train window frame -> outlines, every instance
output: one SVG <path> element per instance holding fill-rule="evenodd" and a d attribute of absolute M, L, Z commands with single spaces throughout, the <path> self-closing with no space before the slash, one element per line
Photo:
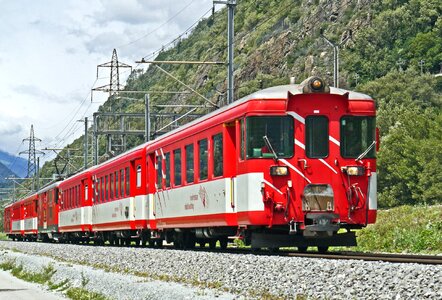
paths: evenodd
<path fill-rule="evenodd" d="M 174 186 L 181 186 L 182 184 L 182 152 L 180 148 L 173 150 L 174 168 Z M 178 160 L 177 158 L 177 153 L 179 158 Z M 180 178 L 179 179 L 179 180 L 176 179 Z"/>
<path fill-rule="evenodd" d="M 195 182 L 195 165 L 194 161 L 195 157 L 194 152 L 194 144 L 192 143 L 185 146 L 185 162 L 186 178 L 185 182 L 188 184 L 191 184 Z"/>
<path fill-rule="evenodd" d="M 137 188 L 141 188 L 142 182 L 142 169 L 141 165 L 137 165 L 136 168 L 136 186 Z"/>
<path fill-rule="evenodd" d="M 166 152 L 164 156 L 164 162 L 165 188 L 167 188 L 171 187 L 171 178 L 170 174 L 171 169 L 170 152 Z"/>
<path fill-rule="evenodd" d="M 314 159 L 320 159 L 327 158 L 330 152 L 329 139 L 330 126 L 330 122 L 329 118 L 325 115 L 308 115 L 305 119 L 305 149 L 306 157 Z M 318 128 L 323 125 L 318 123 L 319 121 L 325 121 L 325 130 L 324 132 L 324 128 Z M 322 148 L 326 150 L 321 152 Z M 322 145 L 318 145 L 321 141 Z"/>
<path fill-rule="evenodd" d="M 224 146 L 223 135 L 222 133 L 219 133 L 212 136 L 212 160 L 213 166 L 212 170 L 212 174 L 213 178 L 222 177 L 224 173 L 224 162 L 223 153 L 224 155 L 223 146 Z M 217 147 L 217 139 L 220 139 L 220 144 L 221 142 L 220 148 Z M 221 150 L 218 153 L 217 150 Z"/>
<path fill-rule="evenodd" d="M 374 141 L 376 141 L 376 117 L 372 115 L 356 115 L 345 115 L 340 118 L 340 155 L 344 158 L 356 158 L 366 150 L 370 145 Z M 349 145 L 347 148 L 347 144 L 352 144 L 347 140 L 347 136 L 356 134 L 354 132 L 352 133 L 347 132 L 342 126 L 347 126 L 347 121 L 350 119 L 355 120 L 359 120 L 363 121 L 364 119 L 368 121 L 373 123 L 365 125 L 368 126 L 372 126 L 372 138 L 369 138 L 368 133 L 368 127 L 365 133 L 366 137 L 364 142 L 361 138 L 359 141 L 360 148 L 356 149 L 355 145 Z M 376 159 L 376 147 L 373 147 L 365 156 L 365 158 L 372 159 Z M 361 130 L 360 134 L 363 134 Z M 348 148 L 352 148 L 351 150 Z"/>
<path fill-rule="evenodd" d="M 277 152 L 278 158 L 292 158 L 295 154 L 294 145 L 295 147 L 294 138 L 294 118 L 289 115 L 252 115 L 245 118 L 245 130 L 246 132 L 245 137 L 246 143 L 245 147 L 246 153 L 246 159 L 274 159 L 275 157 L 267 147 L 262 136 L 266 135 L 275 151 Z M 262 127 L 263 124 L 253 124 L 252 121 L 262 121 L 266 119 L 270 121 L 273 120 L 286 120 L 286 124 L 279 124 L 273 123 L 271 127 L 279 127 L 284 130 L 272 130 L 272 128 L 268 129 L 269 124 L 264 124 L 264 135 L 260 134 L 258 136 L 258 127 Z M 279 146 L 283 143 L 287 143 L 287 145 L 282 147 L 284 151 L 284 153 L 278 152 L 277 146 Z M 279 140 L 279 145 L 274 142 Z M 281 135 L 275 137 L 275 133 Z"/>
<path fill-rule="evenodd" d="M 198 141 L 198 166 L 199 164 L 198 173 L 198 177 L 199 181 L 204 181 L 208 179 L 208 174 L 209 154 L 209 143 L 207 138 L 205 138 Z"/>

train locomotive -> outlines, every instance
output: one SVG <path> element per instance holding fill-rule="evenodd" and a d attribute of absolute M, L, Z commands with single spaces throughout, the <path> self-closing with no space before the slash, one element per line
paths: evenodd
<path fill-rule="evenodd" d="M 300 84 L 276 86 L 258 91 L 96 166 L 40 190 L 34 195 L 5 207 L 5 231 L 11 239 L 50 240 L 65 242 L 88 242 L 92 240 L 100 244 L 125 245 L 135 242 L 142 245 L 161 246 L 165 241 L 179 248 L 191 248 L 196 245 L 225 248 L 234 236 L 254 248 L 296 247 L 302 252 L 312 245 L 325 252 L 330 246 L 356 246 L 355 230 L 376 221 L 377 199 L 376 152 L 379 146 L 376 119 L 375 101 L 368 95 L 327 86 L 320 77 L 310 77 Z"/>

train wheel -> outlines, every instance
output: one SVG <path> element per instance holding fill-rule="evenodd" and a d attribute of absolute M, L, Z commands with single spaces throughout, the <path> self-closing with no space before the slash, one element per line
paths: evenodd
<path fill-rule="evenodd" d="M 217 240 L 213 240 L 215 239 L 209 241 L 209 248 L 211 249 L 215 249 L 216 248 L 216 244 Z"/>
<path fill-rule="evenodd" d="M 227 248 L 228 244 L 228 238 L 226 237 L 222 238 L 218 241 L 220 241 L 220 245 L 221 249 L 225 250 Z"/>
<path fill-rule="evenodd" d="M 155 243 L 156 247 L 161 248 L 163 247 L 163 240 L 157 240 Z"/>
<path fill-rule="evenodd" d="M 308 247 L 306 246 L 299 246 L 301 247 L 297 247 L 298 251 L 298 252 L 303 253 L 305 253 L 306 252 Z"/>
<path fill-rule="evenodd" d="M 317 249 L 318 247 L 318 252 L 321 253 L 325 253 L 327 252 L 329 247 L 327 246 L 321 246 L 323 247 L 318 246 Z"/>

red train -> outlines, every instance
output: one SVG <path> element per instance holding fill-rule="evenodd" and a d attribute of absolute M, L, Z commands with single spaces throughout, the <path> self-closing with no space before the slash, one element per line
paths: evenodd
<path fill-rule="evenodd" d="M 11 238 L 87 242 L 92 239 L 98 243 L 128 244 L 135 240 L 140 244 L 160 245 L 166 240 L 181 248 L 191 248 L 197 243 L 215 248 L 217 240 L 223 248 L 227 246 L 230 237 L 239 237 L 254 248 L 272 248 L 294 246 L 303 251 L 309 246 L 316 246 L 321 251 L 326 251 L 329 246 L 356 245 L 354 230 L 376 221 L 376 154 L 378 137 L 375 125 L 375 102 L 369 96 L 351 91 L 329 87 L 318 77 L 311 77 L 299 85 L 277 86 L 261 90 L 110 160 L 43 189 L 36 194 L 8 206 L 5 210 L 5 230 Z"/>

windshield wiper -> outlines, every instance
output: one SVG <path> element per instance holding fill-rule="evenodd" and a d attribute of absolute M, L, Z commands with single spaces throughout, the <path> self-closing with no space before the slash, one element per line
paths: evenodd
<path fill-rule="evenodd" d="M 374 140 L 367 149 L 358 156 L 355 160 L 356 162 L 359 161 L 367 155 L 369 151 L 371 151 L 374 146 L 376 145 L 376 141 Z"/>
<path fill-rule="evenodd" d="M 267 148 L 271 151 L 275 158 L 275 160 L 278 160 L 279 159 L 277 154 L 271 144 L 267 136 L 265 136 L 267 135 L 263 136 L 263 139 Z"/>

